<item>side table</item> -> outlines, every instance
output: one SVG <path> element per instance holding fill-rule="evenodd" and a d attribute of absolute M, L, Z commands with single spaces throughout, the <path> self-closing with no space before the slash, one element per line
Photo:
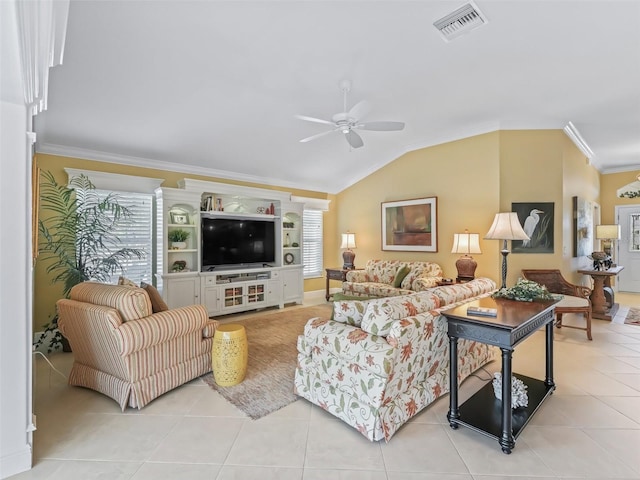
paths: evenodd
<path fill-rule="evenodd" d="M 590 297 L 592 304 L 592 317 L 611 321 L 620 306 L 615 301 L 613 291 L 611 287 L 611 277 L 615 276 L 621 272 L 624 268 L 623 266 L 617 266 L 604 270 L 578 270 L 578 273 L 591 276 L 593 280 L 593 288 Z M 609 305 L 607 305 L 606 296 L 610 297 Z"/>
<path fill-rule="evenodd" d="M 330 292 L 330 280 L 338 280 L 342 282 L 346 281 L 346 274 L 351 270 L 339 268 L 326 268 L 326 293 L 325 297 L 328 302 L 331 297 Z"/>
<path fill-rule="evenodd" d="M 456 429 L 461 425 L 498 440 L 504 453 L 509 454 L 515 446 L 515 440 L 538 409 L 539 405 L 556 389 L 553 377 L 553 326 L 555 302 L 521 302 L 503 299 L 496 300 L 488 297 L 476 300 L 442 312 L 447 319 L 450 344 L 450 406 L 447 418 L 452 429 Z M 502 353 L 502 400 L 496 398 L 490 381 L 463 404 L 458 407 L 458 354 L 457 343 L 459 338 L 475 341 L 499 347 Z M 512 354 L 516 346 L 542 326 L 546 328 L 546 351 L 545 380 L 543 381 L 519 374 L 515 376 L 527 385 L 528 406 L 512 410 Z M 469 306 L 497 309 L 497 313 L 495 317 L 466 314 Z"/>

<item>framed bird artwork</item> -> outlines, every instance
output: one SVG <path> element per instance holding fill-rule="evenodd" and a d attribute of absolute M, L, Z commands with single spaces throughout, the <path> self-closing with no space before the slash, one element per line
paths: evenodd
<path fill-rule="evenodd" d="M 513 240 L 511 246 L 511 253 L 554 253 L 554 202 L 529 202 L 515 203 L 512 203 L 512 212 L 516 212 L 521 225 L 530 240 Z"/>

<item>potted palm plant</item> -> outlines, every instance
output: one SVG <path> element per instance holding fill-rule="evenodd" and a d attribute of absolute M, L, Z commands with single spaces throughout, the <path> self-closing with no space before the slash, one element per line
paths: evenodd
<path fill-rule="evenodd" d="M 51 172 L 43 171 L 40 189 L 40 210 L 42 214 L 39 224 L 39 261 L 49 262 L 45 271 L 51 276 L 51 283 L 62 283 L 64 296 L 68 298 L 71 288 L 77 284 L 89 280 L 107 282 L 115 273 L 122 272 L 126 261 L 135 258 L 144 258 L 145 252 L 135 248 L 122 247 L 116 232 L 118 228 L 130 221 L 131 213 L 128 209 L 120 204 L 117 194 L 100 195 L 87 177 L 83 175 L 71 178 L 69 186 L 59 184 Z M 35 343 L 38 348 L 49 337 L 49 352 L 61 345 L 65 348 L 64 340 L 57 327 L 57 314 L 45 325 L 45 329 Z"/>

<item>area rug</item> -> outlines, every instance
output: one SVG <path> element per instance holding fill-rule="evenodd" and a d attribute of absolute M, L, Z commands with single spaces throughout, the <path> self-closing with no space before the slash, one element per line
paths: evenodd
<path fill-rule="evenodd" d="M 208 385 L 251 418 L 258 419 L 296 401 L 299 397 L 293 393 L 294 375 L 297 362 L 297 337 L 304 332 L 304 326 L 310 318 L 319 317 L 330 318 L 332 303 L 299 308 L 288 308 L 251 317 L 236 321 L 231 320 L 228 322 L 245 326 L 249 350 L 247 374 L 243 382 L 232 387 L 222 387 L 217 385 L 212 372 L 201 377 Z"/>
<path fill-rule="evenodd" d="M 640 325 L 640 309 L 636 308 L 630 307 L 624 322 L 626 324 Z"/>

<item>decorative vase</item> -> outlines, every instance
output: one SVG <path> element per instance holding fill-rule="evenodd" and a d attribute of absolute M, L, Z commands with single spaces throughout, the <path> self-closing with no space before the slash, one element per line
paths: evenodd
<path fill-rule="evenodd" d="M 187 245 L 187 243 L 185 242 L 172 242 L 172 244 L 171 244 L 173 249 L 186 249 Z"/>

